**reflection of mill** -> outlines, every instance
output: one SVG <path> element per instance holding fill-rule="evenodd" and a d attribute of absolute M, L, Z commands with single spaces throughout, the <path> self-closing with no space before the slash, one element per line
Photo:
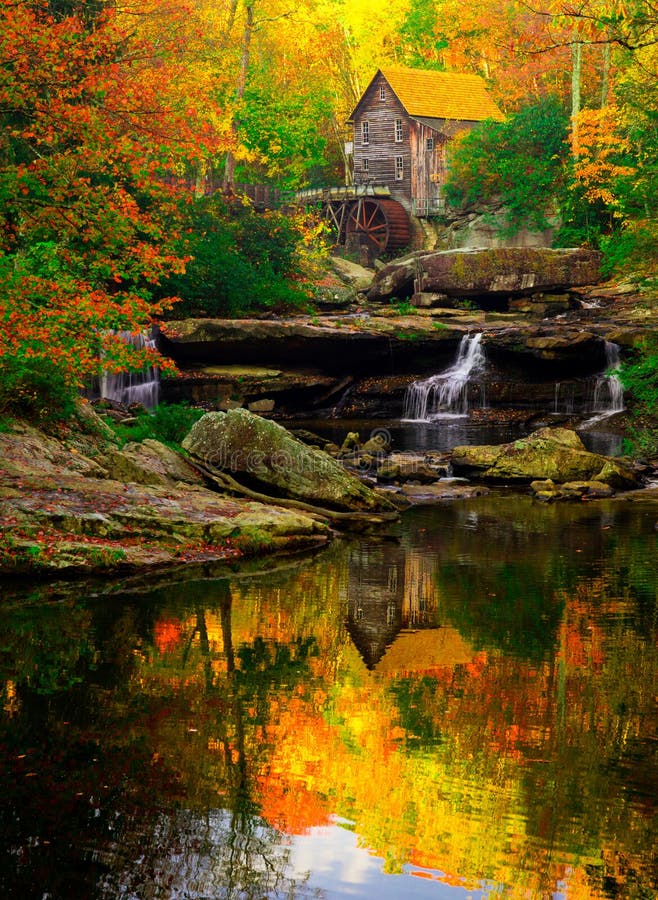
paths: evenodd
<path fill-rule="evenodd" d="M 349 564 L 347 629 L 368 669 L 374 669 L 402 630 L 436 628 L 438 600 L 433 559 L 416 551 L 400 547 L 394 552 L 389 545 L 373 544 L 356 548 L 350 556 Z"/>

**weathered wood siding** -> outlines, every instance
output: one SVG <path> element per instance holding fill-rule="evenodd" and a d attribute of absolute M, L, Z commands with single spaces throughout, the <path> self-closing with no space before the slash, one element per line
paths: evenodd
<path fill-rule="evenodd" d="M 428 201 L 433 204 L 440 199 L 443 186 L 446 179 L 446 162 L 447 138 L 439 132 L 422 123 L 410 120 L 410 148 L 412 180 L 411 185 L 411 196 L 414 201 Z M 432 145 L 430 150 L 428 142 Z"/>
<path fill-rule="evenodd" d="M 473 128 L 473 122 L 436 119 L 437 127 L 410 117 L 383 75 L 379 73 L 370 85 L 355 111 L 353 120 L 354 140 L 353 145 L 354 185 L 386 185 L 392 196 L 421 216 L 437 212 L 443 200 L 443 189 L 447 178 L 449 163 L 449 146 L 452 139 L 459 132 Z M 402 158 L 402 179 L 396 177 L 396 158 Z M 364 143 L 363 123 L 368 125 L 368 142 Z M 400 130 L 396 129 L 396 121 L 400 122 Z"/>
<path fill-rule="evenodd" d="M 388 185 L 392 193 L 411 199 L 411 183 L 410 120 L 401 104 L 384 78 L 380 74 L 373 82 L 364 96 L 354 117 L 354 183 L 361 184 Z M 396 180 L 396 157 L 402 157 L 403 175 L 402 180 Z M 402 121 L 402 141 L 396 141 L 396 118 Z M 369 139 L 368 145 L 363 143 L 363 121 L 368 121 Z M 363 159 L 368 159 L 368 170 L 364 170 Z M 379 95 L 382 85 L 385 93 L 384 99 Z"/>

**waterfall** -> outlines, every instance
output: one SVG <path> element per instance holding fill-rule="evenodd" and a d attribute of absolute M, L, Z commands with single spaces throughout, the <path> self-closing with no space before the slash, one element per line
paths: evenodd
<path fill-rule="evenodd" d="M 456 415 L 463 416 L 468 413 L 468 385 L 471 380 L 482 373 L 486 360 L 481 344 L 482 332 L 463 336 L 458 349 L 455 362 L 446 370 L 422 381 L 412 383 L 407 389 L 405 396 L 403 418 L 413 420 L 426 420 L 444 415 Z"/>
<path fill-rule="evenodd" d="M 126 372 L 114 373 L 104 372 L 101 378 L 100 392 L 101 397 L 127 406 L 138 403 L 151 410 L 157 406 L 159 397 L 159 370 L 155 367 L 147 367 L 140 372 Z M 152 336 L 141 333 L 136 335 L 126 331 L 117 332 L 117 336 L 137 349 L 142 350 L 146 348 L 155 349 L 156 343 Z"/>
<path fill-rule="evenodd" d="M 604 372 L 598 376 L 594 387 L 593 406 L 592 411 L 602 418 L 624 410 L 624 388 L 616 373 L 621 366 L 619 345 L 605 340 L 605 352 L 606 366 Z"/>
<path fill-rule="evenodd" d="M 575 405 L 574 388 L 574 384 L 568 384 L 563 388 L 562 382 L 556 382 L 554 396 L 554 413 L 558 413 L 562 412 L 568 415 L 573 414 Z M 560 406 L 563 407 L 561 411 Z"/>
<path fill-rule="evenodd" d="M 621 412 L 625 409 L 624 398 L 624 388 L 616 373 L 621 366 L 619 347 L 616 343 L 605 341 L 605 353 L 606 365 L 604 370 L 596 379 L 594 387 L 591 412 L 595 415 L 583 423 L 583 426 L 592 426 L 616 413 Z"/>

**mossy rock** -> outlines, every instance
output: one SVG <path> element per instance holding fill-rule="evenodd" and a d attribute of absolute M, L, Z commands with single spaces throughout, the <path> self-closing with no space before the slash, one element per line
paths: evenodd
<path fill-rule="evenodd" d="M 507 444 L 457 447 L 452 451 L 452 464 L 456 472 L 474 475 L 487 481 L 498 482 L 529 482 L 550 480 L 556 483 L 596 481 L 616 487 L 622 484 L 628 488 L 637 486 L 637 479 L 634 473 L 617 462 L 586 450 L 579 437 L 573 430 L 559 428 L 555 429 L 545 428 L 535 432 L 528 437 Z"/>
<path fill-rule="evenodd" d="M 554 249 L 506 247 L 482 249 L 462 249 L 411 254 L 391 263 L 378 273 L 367 295 L 369 300 L 382 300 L 409 295 L 416 280 L 421 279 L 424 291 L 442 293 L 452 297 L 478 297 L 489 294 L 500 295 L 530 295 L 545 291 L 563 291 L 568 288 L 596 283 L 599 279 L 600 253 L 581 248 Z"/>
<path fill-rule="evenodd" d="M 282 426 L 242 409 L 219 413 L 208 413 L 195 424 L 182 444 L 185 449 L 205 465 L 230 472 L 244 482 L 256 486 L 267 494 L 287 497 L 342 511 L 361 511 L 382 509 L 384 504 L 374 493 L 327 454 L 298 440 Z"/>

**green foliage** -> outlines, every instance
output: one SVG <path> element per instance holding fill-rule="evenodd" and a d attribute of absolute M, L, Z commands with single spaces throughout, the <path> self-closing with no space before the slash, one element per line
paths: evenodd
<path fill-rule="evenodd" d="M 331 102 L 326 90 L 319 89 L 317 84 L 308 85 L 304 94 L 282 93 L 271 71 L 271 62 L 262 66 L 262 71 L 252 73 L 251 82 L 246 90 L 239 123 L 240 135 L 246 147 L 253 155 L 253 161 L 240 163 L 236 168 L 236 181 L 250 183 L 274 183 L 285 189 L 294 190 L 307 185 L 314 180 L 322 182 L 322 173 L 326 166 L 325 150 L 327 142 L 322 132 L 329 133 Z"/>
<path fill-rule="evenodd" d="M 446 617 L 472 645 L 479 649 L 501 649 L 510 654 L 537 661 L 547 658 L 555 645 L 563 610 L 563 603 L 552 598 L 547 589 L 543 574 L 538 570 L 530 570 L 525 563 L 502 562 L 485 572 L 478 572 L 476 568 L 455 564 L 442 565 L 439 575 L 439 584 L 448 599 L 446 606 Z M 556 574 L 556 585 L 560 584 L 560 576 Z M 464 602 L 462 597 L 470 597 L 470 602 Z"/>
<path fill-rule="evenodd" d="M 411 315 L 415 315 L 418 311 L 417 307 L 408 301 L 403 300 L 398 302 L 395 306 L 397 313 L 402 316 Z"/>
<path fill-rule="evenodd" d="M 78 395 L 76 390 L 66 378 L 60 366 L 48 359 L 19 356 L 2 356 L 0 360 L 0 416 L 7 417 L 16 416 L 43 424 L 49 424 L 65 420 L 74 414 Z"/>
<path fill-rule="evenodd" d="M 632 430 L 627 440 L 627 450 L 638 455 L 658 456 L 658 338 L 652 337 L 641 346 L 639 355 L 635 360 L 622 364 L 619 374 L 620 379 L 630 395 L 630 404 L 633 411 L 633 421 Z"/>
<path fill-rule="evenodd" d="M 147 439 L 155 439 L 167 444 L 179 445 L 193 426 L 204 414 L 204 410 L 192 407 L 185 403 L 161 404 L 152 412 L 145 410 L 139 412 L 134 423 L 127 426 L 109 419 L 106 420 L 116 433 L 122 445 L 129 442 L 140 442 Z"/>
<path fill-rule="evenodd" d="M 219 194 L 195 200 L 188 208 L 186 230 L 179 247 L 180 252 L 192 257 L 184 274 L 175 274 L 161 284 L 161 295 L 175 294 L 183 299 L 174 309 L 177 316 L 204 315 L 237 315 L 265 309 L 293 308 L 308 305 L 308 293 L 293 279 L 298 276 L 297 253 L 302 236 L 294 220 L 277 212 L 258 213 L 250 206 L 229 205 Z"/>
<path fill-rule="evenodd" d="M 399 37 L 403 51 L 405 64 L 425 69 L 443 69 L 442 52 L 449 46 L 449 42 L 445 36 L 437 34 L 440 23 L 440 19 L 437 4 L 432 0 L 411 0 L 408 11 L 399 29 Z"/>
<path fill-rule="evenodd" d="M 646 220 L 626 223 L 601 239 L 600 247 L 603 253 L 602 274 L 607 278 L 615 272 L 620 273 L 624 271 L 637 271 L 643 274 L 646 281 L 655 281 L 658 277 L 658 223 Z"/>
<path fill-rule="evenodd" d="M 655 98 L 655 76 L 651 73 L 641 70 L 634 74 L 640 78 L 627 75 L 616 89 L 618 101 L 625 110 L 626 137 L 632 157 L 627 161 L 636 166 L 636 172 L 632 178 L 625 180 L 621 197 L 621 204 L 625 215 L 633 219 L 645 219 L 658 207 L 658 111 Z"/>
<path fill-rule="evenodd" d="M 446 187 L 446 199 L 453 208 L 464 209 L 481 204 L 490 205 L 503 204 L 507 218 L 505 232 L 512 233 L 525 224 L 542 229 L 548 226 L 547 216 L 552 210 L 556 198 L 564 188 L 564 167 L 567 154 L 568 117 L 555 98 L 548 98 L 535 105 L 525 107 L 504 122 L 489 121 L 468 133 L 456 146 L 452 155 L 450 174 Z"/>
<path fill-rule="evenodd" d="M 390 690 L 400 713 L 400 725 L 405 731 L 405 741 L 407 749 L 424 751 L 440 744 L 443 739 L 440 720 L 436 714 L 438 704 L 445 708 L 445 696 L 438 690 L 439 686 L 437 679 L 430 676 L 425 676 L 418 679 L 400 678 L 393 681 Z"/>

